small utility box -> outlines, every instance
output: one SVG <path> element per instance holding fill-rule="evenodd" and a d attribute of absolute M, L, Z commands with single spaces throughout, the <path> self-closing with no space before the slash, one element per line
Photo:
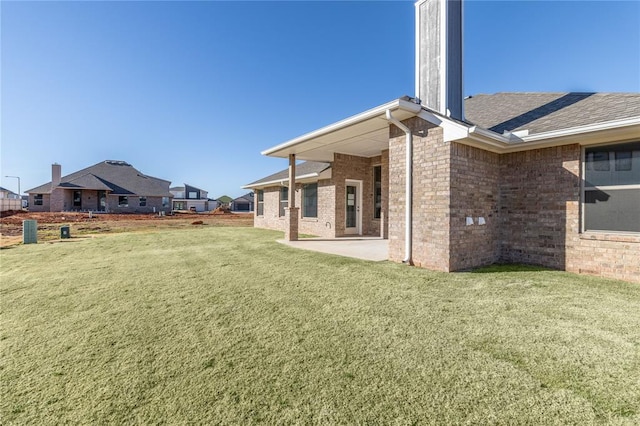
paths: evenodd
<path fill-rule="evenodd" d="M 37 243 L 37 220 L 23 220 L 23 244 Z"/>
<path fill-rule="evenodd" d="M 66 239 L 70 238 L 70 227 L 67 225 L 60 227 L 60 238 L 62 239 Z"/>

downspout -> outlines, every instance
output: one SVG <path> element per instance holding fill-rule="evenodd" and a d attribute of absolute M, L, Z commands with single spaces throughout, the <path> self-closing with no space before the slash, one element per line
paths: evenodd
<path fill-rule="evenodd" d="M 387 120 L 405 132 L 405 150 L 406 152 L 405 167 L 406 172 L 405 187 L 405 256 L 402 263 L 412 264 L 412 158 L 413 144 L 411 131 L 408 127 L 392 116 L 391 110 L 386 110 L 386 116 Z"/>

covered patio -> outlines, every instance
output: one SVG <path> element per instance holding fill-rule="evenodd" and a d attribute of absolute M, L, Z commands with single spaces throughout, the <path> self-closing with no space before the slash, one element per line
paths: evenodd
<path fill-rule="evenodd" d="M 296 188 L 298 174 L 296 170 L 297 161 L 301 160 L 330 163 L 332 168 L 332 184 L 335 190 L 331 203 L 335 208 L 335 216 L 322 222 L 333 222 L 334 236 L 341 237 L 346 234 L 364 235 L 381 234 L 386 236 L 386 232 L 377 230 L 371 232 L 371 228 L 385 229 L 384 219 L 388 214 L 386 206 L 388 177 L 388 161 L 385 153 L 389 148 L 389 123 L 399 124 L 401 120 L 416 116 L 422 109 L 415 99 L 404 97 L 304 135 L 262 152 L 263 155 L 289 159 L 288 178 L 281 183 L 290 188 Z M 294 195 L 294 191 L 289 191 L 285 219 L 285 240 L 294 241 L 298 239 L 301 216 Z M 374 161 L 379 165 L 384 164 L 378 177 L 383 193 L 377 207 L 381 212 L 375 214 L 371 211 L 374 201 L 363 197 L 363 192 L 369 194 L 371 188 L 374 184 L 368 174 Z M 363 223 L 372 219 L 380 220 L 374 225 Z M 325 234 L 312 232 L 317 235 Z"/>

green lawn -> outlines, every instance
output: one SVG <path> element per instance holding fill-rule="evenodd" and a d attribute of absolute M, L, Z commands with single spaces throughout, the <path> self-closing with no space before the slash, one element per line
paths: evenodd
<path fill-rule="evenodd" d="M 478 273 L 443 274 L 386 262 L 373 263 L 293 249 L 274 242 L 282 233 L 246 228 L 204 228 L 106 236 L 17 247 L 1 250 L 1 306 L 0 423 L 9 424 L 97 423 L 102 424 L 213 424 L 293 423 L 308 424 L 640 424 L 640 285 L 526 268 L 494 268 Z"/>

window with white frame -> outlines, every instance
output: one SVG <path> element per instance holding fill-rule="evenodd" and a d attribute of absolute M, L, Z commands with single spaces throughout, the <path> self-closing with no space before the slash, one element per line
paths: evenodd
<path fill-rule="evenodd" d="M 34 197 L 34 205 L 43 205 L 43 194 L 35 194 Z"/>
<path fill-rule="evenodd" d="M 119 196 L 118 202 L 118 206 L 121 207 L 128 207 L 128 196 Z"/>
<path fill-rule="evenodd" d="M 640 232 L 640 142 L 632 142 L 619 144 L 585 148 L 584 175 L 584 187 L 582 196 L 583 208 L 583 231 Z"/>
<path fill-rule="evenodd" d="M 317 218 L 318 202 L 318 183 L 311 183 L 303 185 L 303 197 L 302 201 L 303 207 L 303 217 L 312 218 Z"/>
<path fill-rule="evenodd" d="M 287 207 L 288 207 L 288 187 L 284 186 L 280 188 L 280 201 L 279 216 L 281 217 L 285 216 L 285 212 Z"/>
<path fill-rule="evenodd" d="M 257 204 L 256 215 L 259 216 L 263 216 L 264 214 L 264 191 L 262 190 L 258 190 L 256 191 L 257 197 Z"/>

